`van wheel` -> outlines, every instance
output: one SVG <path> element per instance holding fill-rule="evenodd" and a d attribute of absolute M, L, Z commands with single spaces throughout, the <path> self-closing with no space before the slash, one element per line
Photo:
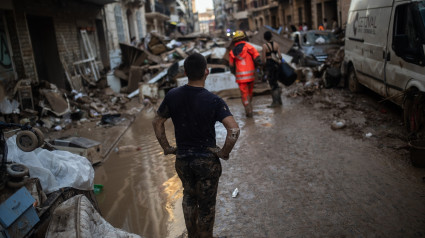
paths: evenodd
<path fill-rule="evenodd" d="M 361 92 L 361 87 L 362 87 L 360 83 L 358 82 L 355 71 L 353 67 L 351 67 L 349 68 L 348 81 L 348 87 L 351 92 L 356 93 Z"/>
<path fill-rule="evenodd" d="M 404 122 L 406 128 L 409 133 L 416 133 L 424 131 L 425 121 L 425 94 L 416 90 L 407 94 L 405 98 L 403 106 Z"/>

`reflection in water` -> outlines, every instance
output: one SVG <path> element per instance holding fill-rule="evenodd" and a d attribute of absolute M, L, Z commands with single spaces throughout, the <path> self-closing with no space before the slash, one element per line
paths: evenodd
<path fill-rule="evenodd" d="M 163 184 L 164 188 L 164 191 L 167 195 L 165 208 L 169 215 L 168 223 L 169 225 L 168 230 L 169 232 L 168 237 L 176 237 L 182 234 L 181 228 L 185 226 L 185 222 L 183 218 L 184 217 L 181 204 L 182 204 L 183 193 L 183 189 L 181 181 L 177 174 L 171 178 Z"/>
<path fill-rule="evenodd" d="M 141 149 L 112 152 L 107 160 L 96 171 L 95 183 L 104 184 L 104 190 L 98 197 L 102 214 L 113 226 L 147 237 L 176 237 L 176 234 L 182 234 L 185 228 L 181 207 L 182 187 L 174 168 L 174 156 L 164 156 L 161 148 L 155 137 L 151 124 L 153 113 L 141 113 L 134 123 L 122 138 L 117 147 L 126 146 L 133 146 Z M 167 133 L 171 144 L 175 144 L 172 124 L 169 121 L 166 125 Z"/>

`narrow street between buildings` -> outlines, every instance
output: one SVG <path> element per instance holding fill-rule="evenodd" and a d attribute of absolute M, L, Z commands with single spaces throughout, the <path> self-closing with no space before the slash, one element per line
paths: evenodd
<path fill-rule="evenodd" d="M 267 108 L 271 100 L 269 95 L 254 97 L 254 118 L 246 119 L 239 99 L 225 99 L 242 130 L 240 138 L 228 161 L 222 161 L 223 170 L 218 191 L 214 234 L 218 236 L 240 237 L 425 237 L 425 169 L 414 168 L 410 162 L 407 141 L 403 128 L 400 109 L 389 103 L 378 103 L 379 99 L 372 93 L 354 95 L 343 89 L 320 90 L 306 97 L 295 97 L 294 86 L 283 91 L 283 108 L 273 109 Z M 96 169 L 95 183 L 104 185 L 104 190 L 97 198 L 102 214 L 113 226 L 147 237 L 186 237 L 181 205 L 182 187 L 174 168 L 174 156 L 164 156 L 150 124 L 155 108 L 142 111 L 105 162 Z M 221 146 L 224 142 L 225 131 L 221 124 L 217 124 L 217 144 Z M 168 139 L 175 144 L 172 123 L 168 122 L 166 126 Z M 330 127 L 335 120 L 344 122 L 344 128 L 334 130 Z M 236 198 L 232 198 L 232 193 L 237 187 L 239 192 Z"/>

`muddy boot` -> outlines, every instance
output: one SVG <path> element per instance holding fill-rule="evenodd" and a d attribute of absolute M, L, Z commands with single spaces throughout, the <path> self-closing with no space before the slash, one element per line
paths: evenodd
<path fill-rule="evenodd" d="M 282 90 L 280 87 L 278 90 L 277 100 L 280 106 L 281 104 L 282 106 L 282 100 L 281 96 Z"/>
<path fill-rule="evenodd" d="M 280 96 L 280 90 L 279 88 L 277 89 L 272 90 L 271 94 L 272 98 L 272 104 L 267 107 L 272 108 L 278 107 L 283 104 L 282 103 Z"/>
<path fill-rule="evenodd" d="M 245 107 L 246 117 L 249 118 L 253 117 L 252 109 L 252 105 L 250 104 L 247 105 L 243 107 Z"/>

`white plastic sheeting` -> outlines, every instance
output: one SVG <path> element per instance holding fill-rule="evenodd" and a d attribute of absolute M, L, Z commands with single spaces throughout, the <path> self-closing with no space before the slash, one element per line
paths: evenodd
<path fill-rule="evenodd" d="M 19 104 L 16 100 L 9 101 L 7 98 L 4 98 L 4 100 L 0 102 L 0 112 L 3 114 L 10 114 L 15 111 L 18 110 Z M 18 111 L 17 113 L 19 113 Z"/>
<path fill-rule="evenodd" d="M 78 195 L 69 199 L 56 208 L 55 210 L 47 231 L 46 238 L 65 237 L 69 238 L 86 237 L 103 237 L 126 238 L 140 238 L 139 235 L 132 234 L 117 228 L 115 228 L 101 217 L 87 198 L 83 195 Z"/>
<path fill-rule="evenodd" d="M 223 59 L 225 55 L 226 51 L 226 48 L 224 47 L 214 47 L 211 51 L 211 58 L 214 59 Z"/>
<path fill-rule="evenodd" d="M 221 73 L 209 74 L 205 82 L 205 89 L 206 89 L 212 92 L 219 92 L 225 90 L 234 89 L 238 89 L 239 87 L 237 83 L 236 84 L 236 79 L 234 75 L 229 71 Z M 184 78 L 178 78 L 177 81 L 177 86 L 182 86 L 188 83 L 188 78 L 186 77 L 182 77 Z"/>
<path fill-rule="evenodd" d="M 82 190 L 92 190 L 94 185 L 94 170 L 90 162 L 87 158 L 65 151 L 49 151 L 45 149 L 38 148 L 31 152 L 24 152 L 17 147 L 16 142 L 16 134 L 7 140 L 8 152 L 8 161 L 12 161 L 18 163 L 23 164 L 29 168 L 30 177 L 38 177 L 45 193 L 50 193 L 64 187 L 71 187 Z"/>

